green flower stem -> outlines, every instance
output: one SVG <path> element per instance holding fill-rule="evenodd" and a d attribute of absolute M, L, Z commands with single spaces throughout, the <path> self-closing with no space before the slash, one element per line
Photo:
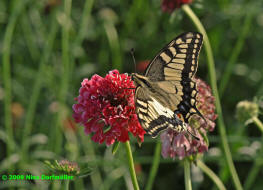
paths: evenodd
<path fill-rule="evenodd" d="M 237 61 L 237 60 L 244 45 L 245 40 L 250 29 L 251 24 L 253 16 L 252 15 L 252 11 L 248 11 L 247 15 L 246 15 L 244 23 L 240 33 L 240 35 L 238 35 L 238 38 L 236 43 L 231 54 L 230 58 L 221 78 L 221 79 L 219 87 L 219 91 L 220 97 L 222 97 L 225 91 L 227 85 L 230 79 L 231 75 L 233 71 L 234 66 Z"/>
<path fill-rule="evenodd" d="M 79 129 L 80 142 L 83 147 L 83 150 L 86 156 L 87 155 L 94 163 L 93 167 L 96 168 L 98 168 L 99 167 L 98 162 L 94 162 L 98 160 L 98 158 L 96 155 L 95 149 L 94 145 L 91 140 L 90 137 L 88 137 L 84 134 L 82 128 L 80 131 Z M 99 169 L 97 170 L 95 170 L 91 176 L 91 181 L 93 188 L 91 189 L 95 189 L 97 190 L 101 189 L 101 190 L 105 189 L 104 182 L 103 184 L 101 174 Z M 102 163 L 103 161 L 99 162 Z"/>
<path fill-rule="evenodd" d="M 104 21 L 104 26 L 109 43 L 111 51 L 112 57 L 112 67 L 115 69 L 120 70 L 118 71 L 122 72 L 122 63 L 120 44 L 119 45 L 118 35 L 117 31 L 113 23 L 112 23 L 108 21 Z"/>
<path fill-rule="evenodd" d="M 185 159 L 184 160 L 184 176 L 185 186 L 185 190 L 192 190 L 191 179 L 190 167 L 190 163 L 189 160 Z"/>
<path fill-rule="evenodd" d="M 35 37 L 34 31 L 33 31 L 29 21 L 31 20 L 28 17 L 27 12 L 25 12 L 21 19 L 21 26 L 23 31 L 23 35 L 25 38 L 28 49 L 34 63 L 37 63 L 39 58 L 41 54 L 39 49 L 38 49 L 37 45 L 34 41 L 34 37 Z"/>
<path fill-rule="evenodd" d="M 254 123 L 261 131 L 263 134 L 263 124 L 257 117 L 253 117 L 252 119 Z"/>
<path fill-rule="evenodd" d="M 207 57 L 207 61 L 209 73 L 210 81 L 212 89 L 215 99 L 216 106 L 216 110 L 218 115 L 218 121 L 219 131 L 227 163 L 232 176 L 235 187 L 239 190 L 243 189 L 241 185 L 240 181 L 235 168 L 232 157 L 229 145 L 228 144 L 224 122 L 221 106 L 218 92 L 217 88 L 216 77 L 215 67 L 214 62 L 213 55 L 209 40 L 205 30 L 202 24 L 198 18 L 188 5 L 187 6 L 186 4 L 182 6 L 182 8 L 192 21 L 200 33 L 202 33 L 204 37 L 204 45 Z"/>
<path fill-rule="evenodd" d="M 249 190 L 252 189 L 252 185 L 253 185 L 258 176 L 258 174 L 262 169 L 263 162 L 261 158 L 257 158 L 254 162 L 254 163 L 248 174 L 244 183 L 244 188 L 245 190 Z"/>
<path fill-rule="evenodd" d="M 150 172 L 149 178 L 147 182 L 145 190 L 151 190 L 157 173 L 160 162 L 161 150 L 161 142 L 159 141 L 156 143 L 154 156 L 151 169 Z"/>
<path fill-rule="evenodd" d="M 94 0 L 85 0 L 85 2 L 81 18 L 81 20 L 78 32 L 76 38 L 75 38 L 71 48 L 73 51 L 74 52 L 76 51 L 74 50 L 81 48 L 83 40 L 84 40 L 87 35 L 89 29 L 90 29 L 89 25 L 90 21 L 91 13 L 94 3 Z M 72 70 L 73 71 L 75 67 L 75 64 L 72 64 L 71 65 L 70 70 Z M 73 60 L 77 58 L 75 57 L 73 57 L 72 60 L 73 63 L 74 63 L 75 60 Z M 73 53 L 73 56 L 77 56 L 75 55 L 77 54 Z"/>
<path fill-rule="evenodd" d="M 70 58 L 69 43 L 69 32 L 71 25 L 70 18 L 71 10 L 72 0 L 64 0 L 64 12 L 66 16 L 66 18 L 62 26 L 62 67 L 61 82 L 58 96 L 59 106 L 59 110 L 56 118 L 55 129 L 55 138 L 54 142 L 55 148 L 54 146 L 54 151 L 59 154 L 61 152 L 63 136 L 62 137 L 61 124 L 62 121 L 65 117 L 65 110 L 64 105 L 66 100 L 70 76 L 71 70 L 70 72 L 71 64 Z"/>
<path fill-rule="evenodd" d="M 27 110 L 25 118 L 25 125 L 21 142 L 22 142 L 21 148 L 22 156 L 22 161 L 26 162 L 27 160 L 28 153 L 27 152 L 29 147 L 28 141 L 28 137 L 30 134 L 32 130 L 32 124 L 35 116 L 35 112 L 38 100 L 43 83 L 44 79 L 45 64 L 46 64 L 50 56 L 55 38 L 58 30 L 58 24 L 56 20 L 57 19 L 52 19 L 53 21 L 51 25 L 51 27 L 44 50 L 42 56 L 40 60 L 38 71 L 35 77 L 33 88 L 31 95 L 32 94 L 29 100 L 29 104 Z"/>
<path fill-rule="evenodd" d="M 258 174 L 261 170 L 262 164 L 263 166 L 262 156 L 261 156 L 263 153 L 263 148 L 261 148 L 259 155 L 259 156 L 254 162 L 254 163 L 247 176 L 244 185 L 244 189 L 248 190 L 251 189 L 251 188 L 254 183 L 254 182 L 258 176 Z M 256 117 L 252 118 L 252 119 L 255 125 L 257 125 L 261 131 L 263 135 L 263 123 Z M 263 144 L 263 136 L 262 137 L 261 144 Z"/>
<path fill-rule="evenodd" d="M 225 10 L 229 4 L 229 0 L 216 0 L 219 2 L 217 2 L 220 7 L 221 10 Z"/>
<path fill-rule="evenodd" d="M 78 34 L 75 41 L 75 45 L 80 46 L 83 41 L 87 33 L 88 28 L 89 30 L 88 23 L 89 25 L 89 20 L 91 12 L 94 2 L 94 0 L 86 0 L 84 6 L 83 12 L 82 14 L 80 28 L 78 32 Z"/>
<path fill-rule="evenodd" d="M 7 157 L 11 155 L 13 151 L 15 143 L 14 140 L 14 136 L 12 126 L 11 104 L 12 101 L 11 84 L 10 53 L 11 45 L 13 37 L 14 30 L 19 16 L 23 10 L 25 6 L 28 1 L 13 0 L 11 5 L 14 5 L 13 11 L 12 9 L 11 14 L 8 18 L 8 22 L 4 36 L 3 41 L 3 47 L 2 64 L 3 62 L 2 70 L 3 82 L 5 94 L 4 99 L 4 121 L 5 125 L 6 133 L 8 137 L 7 148 Z"/>
<path fill-rule="evenodd" d="M 70 180 L 64 180 L 63 184 L 64 186 L 63 190 L 64 189 L 65 190 L 69 190 L 69 186 Z"/>
<path fill-rule="evenodd" d="M 207 166 L 200 160 L 197 160 L 197 166 L 209 177 L 210 177 L 217 186 L 219 190 L 226 190 L 225 186 L 224 185 L 218 176 Z"/>
<path fill-rule="evenodd" d="M 139 187 L 136 176 L 134 165 L 132 153 L 129 141 L 128 141 L 124 143 L 125 145 L 127 156 L 129 167 L 129 169 L 133 185 L 134 189 L 135 190 L 139 190 Z"/>

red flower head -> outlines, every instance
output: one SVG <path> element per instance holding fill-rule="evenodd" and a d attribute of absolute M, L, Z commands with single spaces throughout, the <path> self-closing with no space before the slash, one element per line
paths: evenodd
<path fill-rule="evenodd" d="M 196 139 L 191 135 L 185 131 L 179 133 L 170 129 L 167 130 L 161 134 L 162 148 L 162 154 L 164 158 L 169 157 L 174 158 L 177 156 L 180 160 L 188 156 L 195 155 L 198 153 L 202 153 L 208 150 L 207 131 L 213 131 L 215 126 L 214 122 L 217 117 L 216 113 L 215 115 L 214 97 L 212 96 L 211 89 L 205 82 L 200 79 L 196 79 L 195 78 L 198 92 L 197 99 L 197 107 L 204 117 L 205 117 L 206 121 L 205 121 L 200 117 L 196 115 L 192 116 L 189 123 L 188 128 L 189 131 L 197 136 L 199 140 Z"/>
<path fill-rule="evenodd" d="M 189 4 L 193 1 L 191 0 L 163 0 L 162 3 L 162 9 L 164 12 L 168 12 L 171 13 L 174 9 L 182 7 L 180 6 L 184 4 Z"/>
<path fill-rule="evenodd" d="M 84 125 L 86 134 L 94 133 L 92 140 L 101 144 L 106 140 L 106 145 L 111 145 L 116 141 L 125 142 L 129 140 L 128 132 L 130 132 L 140 140 L 140 142 L 143 142 L 145 132 L 140 125 L 135 112 L 134 95 L 134 90 L 128 89 L 129 88 L 135 88 L 132 79 L 126 74 L 119 74 L 118 70 L 113 70 L 103 78 L 98 75 L 94 75 L 90 80 L 86 79 L 83 80 L 82 85 L 79 91 L 79 96 L 75 99 L 78 103 L 73 105 L 73 109 L 74 113 L 73 116 L 76 122 Z"/>

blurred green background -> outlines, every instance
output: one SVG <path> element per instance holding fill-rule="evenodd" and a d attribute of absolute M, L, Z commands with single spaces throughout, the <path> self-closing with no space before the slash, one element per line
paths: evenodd
<path fill-rule="evenodd" d="M 46 170 L 42 160 L 65 158 L 83 163 L 87 163 L 94 168 L 92 175 L 75 181 L 70 184 L 71 189 L 132 189 L 131 183 L 122 144 L 116 155 L 112 155 L 111 148 L 91 142 L 90 137 L 85 135 L 82 127 L 75 124 L 72 118 L 72 106 L 83 78 L 89 78 L 95 73 L 103 76 L 114 68 L 128 73 L 134 72 L 133 60 L 130 54 L 130 49 L 135 48 L 135 57 L 137 62 L 151 60 L 162 47 L 176 36 L 183 32 L 196 30 L 193 24 L 181 9 L 177 9 L 171 14 L 162 12 L 160 0 L 145 1 L 141 0 L 128 1 L 114 0 L 64 0 L 0 0 L 0 7 L 0 169 L 0 175 L 9 173 L 40 175 Z M 203 24 L 208 34 L 213 50 L 216 66 L 217 78 L 230 146 L 235 165 L 242 184 L 251 183 L 248 189 L 262 189 L 263 149 L 261 141 L 262 135 L 259 129 L 253 124 L 247 126 L 238 122 L 235 116 L 235 107 L 238 102 L 245 99 L 252 100 L 255 96 L 260 97 L 263 93 L 263 2 L 259 0 L 225 0 L 221 1 L 195 0 L 191 7 Z M 209 134 L 210 148 L 203 158 L 206 163 L 214 172 L 218 174 L 228 189 L 234 188 L 223 154 L 217 129 Z M 183 168 L 178 160 L 162 159 L 156 178 L 153 189 L 184 189 L 183 176 Z M 153 156 L 156 139 L 145 137 L 145 141 L 140 148 L 136 143 L 136 139 L 132 138 L 133 154 L 140 186 L 145 188 Z M 0 183 L 0 190 L 13 186 L 23 189 L 59 189 L 59 184 L 36 180 L 29 183 L 16 183 L 8 184 Z M 197 167 L 193 167 L 192 171 L 193 189 L 216 189 L 212 181 Z M 208 82 L 208 71 L 204 51 L 201 51 L 197 76 Z"/>

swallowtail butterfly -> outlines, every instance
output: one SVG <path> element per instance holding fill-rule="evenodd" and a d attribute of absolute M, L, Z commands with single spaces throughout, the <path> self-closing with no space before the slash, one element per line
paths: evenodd
<path fill-rule="evenodd" d="M 162 131 L 168 128 L 170 128 L 178 132 L 186 130 L 189 132 L 186 125 L 193 114 L 197 114 L 201 117 L 204 118 L 198 110 L 196 106 L 196 101 L 197 91 L 195 82 L 193 78 L 197 70 L 199 53 L 203 42 L 203 38 L 202 34 L 195 32 L 189 32 L 181 34 L 164 47 L 150 63 L 146 69 L 144 75 L 140 75 L 135 73 L 131 75 L 136 87 L 135 94 L 135 103 L 137 116 L 140 123 L 146 132 L 148 134 L 154 138 Z"/>

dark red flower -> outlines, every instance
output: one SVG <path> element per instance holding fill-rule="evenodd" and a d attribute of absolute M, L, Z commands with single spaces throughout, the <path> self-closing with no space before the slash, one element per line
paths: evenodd
<path fill-rule="evenodd" d="M 129 140 L 128 132 L 130 132 L 142 142 L 143 142 L 145 132 L 140 125 L 135 112 L 134 95 L 134 90 L 128 88 L 135 88 L 132 79 L 126 74 L 119 74 L 118 70 L 113 70 L 103 78 L 98 75 L 94 75 L 91 80 L 83 79 L 82 86 L 79 91 L 79 96 L 75 99 L 78 103 L 73 105 L 73 109 L 74 113 L 73 116 L 76 122 L 84 125 L 86 134 L 94 133 L 92 140 L 101 144 L 105 141 L 107 146 L 112 144 L 116 141 L 125 142 Z"/>
<path fill-rule="evenodd" d="M 166 158 L 169 157 L 173 158 L 177 157 L 181 159 L 188 156 L 195 155 L 198 153 L 202 153 L 208 150 L 207 131 L 213 131 L 215 126 L 214 120 L 218 117 L 215 113 L 214 97 L 212 96 L 211 89 L 205 82 L 200 79 L 196 79 L 195 78 L 198 92 L 197 99 L 197 107 L 204 117 L 205 117 L 206 121 L 205 121 L 200 117 L 196 115 L 192 116 L 188 125 L 188 130 L 197 136 L 199 140 L 196 139 L 191 135 L 185 131 L 179 133 L 170 129 L 167 130 L 161 134 L 162 148 L 162 156 Z"/>
<path fill-rule="evenodd" d="M 192 0 L 163 0 L 162 3 L 162 9 L 164 12 L 168 12 L 171 13 L 174 9 L 178 8 L 182 7 L 180 6 L 184 4 L 188 4 L 192 3 Z"/>

